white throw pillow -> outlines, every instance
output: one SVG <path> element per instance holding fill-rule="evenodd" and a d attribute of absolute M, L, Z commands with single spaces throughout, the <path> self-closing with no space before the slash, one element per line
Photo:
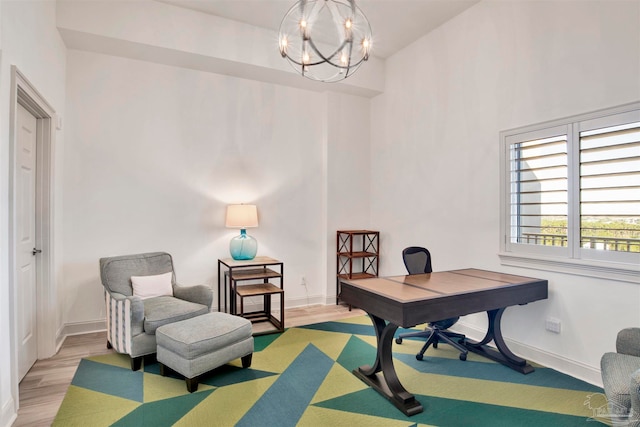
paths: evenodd
<path fill-rule="evenodd" d="M 145 299 L 161 296 L 173 296 L 172 283 L 172 272 L 168 272 L 160 275 L 144 276 L 132 276 L 131 278 L 133 289 L 133 295 Z"/>

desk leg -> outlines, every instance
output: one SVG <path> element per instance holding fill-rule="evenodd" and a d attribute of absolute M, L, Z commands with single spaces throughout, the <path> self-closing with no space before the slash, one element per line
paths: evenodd
<path fill-rule="evenodd" d="M 382 319 L 373 315 L 369 314 L 375 329 L 377 340 L 377 352 L 376 359 L 373 366 L 365 365 L 358 368 L 353 371 L 354 375 L 373 388 L 386 398 L 405 414 L 409 416 L 414 415 L 423 411 L 423 407 L 415 398 L 411 393 L 404 389 L 398 378 L 393 364 L 392 349 L 393 337 L 398 326 L 391 323 L 387 323 Z M 378 374 L 382 371 L 382 375 Z"/>
<path fill-rule="evenodd" d="M 521 373 L 526 374 L 533 372 L 534 368 L 526 362 L 526 360 L 519 357 L 510 351 L 505 342 L 502 335 L 500 325 L 502 315 L 506 308 L 501 309 L 491 310 L 487 312 L 489 323 L 487 332 L 482 341 L 476 342 L 467 340 L 465 344 L 468 350 L 503 364 Z M 492 339 L 498 351 L 496 351 L 486 346 Z"/>

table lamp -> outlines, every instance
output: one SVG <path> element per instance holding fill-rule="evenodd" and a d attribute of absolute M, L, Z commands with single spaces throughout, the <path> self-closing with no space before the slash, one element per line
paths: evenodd
<path fill-rule="evenodd" d="M 257 227 L 258 225 L 257 209 L 255 205 L 250 205 L 241 204 L 237 205 L 229 205 L 227 208 L 225 224 L 227 228 L 240 228 L 240 235 L 233 238 L 230 242 L 230 253 L 233 259 L 238 260 L 252 260 L 255 256 L 257 252 L 257 240 L 251 236 L 246 234 L 246 228 Z"/>

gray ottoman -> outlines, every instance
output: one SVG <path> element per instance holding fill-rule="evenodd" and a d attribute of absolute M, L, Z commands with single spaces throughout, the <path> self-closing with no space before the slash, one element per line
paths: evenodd
<path fill-rule="evenodd" d="M 198 387 L 198 377 L 203 374 L 240 357 L 244 368 L 250 367 L 254 343 L 252 332 L 251 322 L 245 318 L 225 313 L 213 312 L 181 321 L 161 326 L 156 330 L 157 352 L 157 359 L 160 364 L 160 372 L 164 377 L 166 366 L 185 377 L 188 391 L 193 393 Z"/>

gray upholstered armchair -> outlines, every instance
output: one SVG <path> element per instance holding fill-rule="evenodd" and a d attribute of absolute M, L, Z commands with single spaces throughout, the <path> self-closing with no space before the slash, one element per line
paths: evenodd
<path fill-rule="evenodd" d="M 171 255 L 162 252 L 100 258 L 100 276 L 105 291 L 107 330 L 107 346 L 130 356 L 132 371 L 140 368 L 143 356 L 156 353 L 156 342 L 155 331 L 160 326 L 198 316 L 210 312 L 213 296 L 212 290 L 209 286 L 203 285 L 184 287 L 177 285 Z"/>
<path fill-rule="evenodd" d="M 601 370 L 605 394 L 607 398 L 609 412 L 613 426 L 640 427 L 640 328 L 635 328 L 622 329 L 617 335 L 616 346 L 616 353 L 611 352 L 604 354 L 601 360 Z"/>

